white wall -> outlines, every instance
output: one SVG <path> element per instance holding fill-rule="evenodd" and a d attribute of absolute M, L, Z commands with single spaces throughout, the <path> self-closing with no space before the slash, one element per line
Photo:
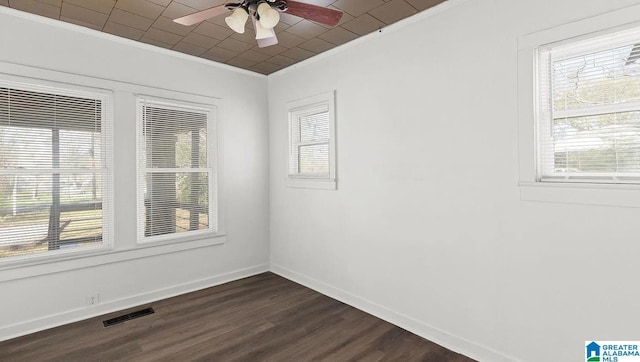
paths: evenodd
<path fill-rule="evenodd" d="M 451 1 L 418 19 L 392 28 L 269 77 L 270 141 L 270 234 L 272 270 L 383 317 L 413 331 L 481 360 L 576 361 L 584 357 L 584 340 L 638 340 L 640 320 L 638 277 L 639 234 L 638 209 L 520 201 L 518 185 L 517 38 L 526 34 L 638 3 L 634 0 L 547 0 L 533 1 L 495 0 Z M 334 89 L 337 93 L 338 191 L 292 189 L 286 187 L 287 133 L 286 102 Z"/>
<path fill-rule="evenodd" d="M 135 46 L 133 42 L 121 40 L 92 31 L 47 20 L 35 21 L 33 16 L 15 16 L 19 13 L 0 6 L 0 64 L 3 71 L 24 75 L 53 77 L 60 81 L 74 81 L 77 75 L 98 78 L 89 81 L 90 85 L 102 87 L 121 87 L 115 94 L 115 241 L 117 253 L 25 268 L 1 269 L 0 274 L 0 340 L 32 331 L 161 298 L 268 270 L 269 247 L 268 238 L 268 137 L 266 80 L 264 76 L 175 55 L 145 45 Z M 135 121 L 135 95 L 126 89 L 149 91 L 154 88 L 220 98 L 224 162 L 223 196 L 226 207 L 226 243 L 212 246 L 217 239 L 183 244 L 196 249 L 174 245 L 136 250 Z M 100 304 L 95 307 L 85 307 L 85 296 L 100 292 Z"/>

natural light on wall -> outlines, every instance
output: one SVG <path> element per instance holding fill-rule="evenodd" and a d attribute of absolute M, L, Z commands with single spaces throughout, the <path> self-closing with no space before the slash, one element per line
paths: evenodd
<path fill-rule="evenodd" d="M 538 136 L 537 176 L 539 181 L 613 183 L 640 183 L 640 28 L 633 28 L 604 35 L 538 48 L 538 105 L 537 114 Z"/>
<path fill-rule="evenodd" d="M 76 88 L 66 85 L 56 86 L 0 80 L 0 260 L 16 260 L 40 256 L 92 250 L 112 246 L 111 164 L 110 160 L 111 150 L 112 97 L 110 93 Z"/>

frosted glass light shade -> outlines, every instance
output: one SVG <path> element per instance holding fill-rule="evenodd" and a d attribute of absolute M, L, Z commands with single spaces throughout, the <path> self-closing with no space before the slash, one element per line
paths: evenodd
<path fill-rule="evenodd" d="M 259 21 L 262 26 L 267 29 L 271 29 L 277 25 L 280 19 L 279 12 L 271 8 L 269 4 L 265 2 L 258 4 L 257 11 L 259 15 L 260 19 Z"/>
<path fill-rule="evenodd" d="M 266 28 L 262 26 L 260 21 L 256 21 L 255 24 L 256 35 L 256 39 L 263 39 L 270 38 L 276 36 L 274 31 L 273 28 Z"/>
<path fill-rule="evenodd" d="M 226 17 L 225 20 L 226 24 L 234 31 L 238 33 L 243 34 L 245 30 L 245 24 L 248 18 L 248 13 L 242 7 L 237 7 L 230 16 Z"/>

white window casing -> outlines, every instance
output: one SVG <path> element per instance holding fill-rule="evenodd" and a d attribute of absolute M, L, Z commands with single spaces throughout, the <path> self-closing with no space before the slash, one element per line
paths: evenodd
<path fill-rule="evenodd" d="M 288 187 L 324 189 L 336 189 L 335 102 L 335 92 L 331 91 L 318 95 L 287 103 L 288 129 L 288 168 L 287 183 Z"/>
<path fill-rule="evenodd" d="M 170 241 L 185 241 L 217 235 L 219 231 L 218 214 L 218 195 L 216 106 L 207 104 L 194 104 L 182 101 L 161 99 L 148 96 L 139 96 L 137 104 L 138 134 L 137 214 L 138 218 L 138 243 Z"/>
<path fill-rule="evenodd" d="M 83 255 L 111 249 L 113 245 L 113 181 L 112 177 L 113 135 L 113 94 L 109 91 L 31 78 L 2 75 L 0 79 L 0 265 L 55 260 L 72 255 Z"/>
<path fill-rule="evenodd" d="M 524 36 L 519 39 L 518 51 L 519 153 L 520 170 L 519 175 L 521 200 L 640 207 L 640 147 L 640 59 L 636 62 L 636 56 L 640 56 L 640 25 L 637 21 L 640 11 L 639 5 Z"/>

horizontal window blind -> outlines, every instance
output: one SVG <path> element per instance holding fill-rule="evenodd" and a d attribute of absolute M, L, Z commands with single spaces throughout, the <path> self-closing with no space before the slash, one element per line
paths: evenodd
<path fill-rule="evenodd" d="M 215 146 L 212 140 L 211 110 L 188 107 L 184 105 L 160 102 L 145 98 L 139 99 L 140 134 L 139 143 L 138 216 L 139 240 L 146 241 L 168 238 L 175 234 L 184 235 L 208 231 L 216 231 L 215 177 L 212 157 Z"/>
<path fill-rule="evenodd" d="M 110 170 L 111 139 L 112 103 L 110 94 L 96 91 L 65 88 L 0 80 L 0 259 L 12 260 L 42 255 L 87 250 L 92 247 L 111 246 L 112 216 Z"/>
<path fill-rule="evenodd" d="M 290 152 L 289 175 L 312 176 L 328 176 L 330 171 L 329 136 L 329 108 L 328 104 L 321 104 L 319 105 L 314 105 L 291 112 L 290 117 Z"/>
<path fill-rule="evenodd" d="M 640 28 L 633 28 L 540 49 L 538 53 L 538 93 L 539 97 L 538 122 L 539 140 L 538 163 L 538 178 L 542 181 L 615 183 L 640 183 Z"/>

